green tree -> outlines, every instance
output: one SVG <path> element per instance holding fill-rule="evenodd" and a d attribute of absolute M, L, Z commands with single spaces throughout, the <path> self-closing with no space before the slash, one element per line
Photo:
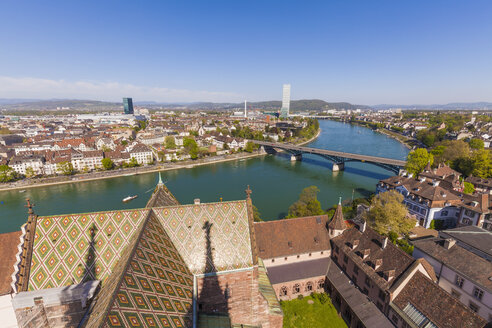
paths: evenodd
<path fill-rule="evenodd" d="M 175 149 L 176 147 L 175 139 L 174 136 L 166 136 L 165 141 L 165 148 L 168 149 Z"/>
<path fill-rule="evenodd" d="M 250 141 L 248 141 L 246 145 L 245 150 L 247 152 L 252 153 L 254 149 L 254 143 Z"/>
<path fill-rule="evenodd" d="M 318 187 L 314 186 L 309 186 L 311 187 L 304 188 L 299 196 L 299 200 L 294 203 L 289 207 L 288 214 L 286 218 L 291 218 L 308 216 L 319 215 L 323 214 L 323 209 L 322 211 L 321 205 L 317 198 L 317 194 L 319 191 Z"/>
<path fill-rule="evenodd" d="M 110 170 L 114 168 L 114 162 L 109 158 L 103 158 L 101 161 L 102 165 L 105 170 Z"/>
<path fill-rule="evenodd" d="M 477 150 L 473 153 L 471 158 L 472 166 L 472 170 L 471 174 L 477 177 L 484 178 L 488 178 L 492 176 L 492 166 L 490 152 L 489 150 L 481 149 L 482 150 Z"/>
<path fill-rule="evenodd" d="M 470 148 L 475 149 L 484 149 L 484 144 L 483 140 L 474 138 L 475 139 L 471 139 L 469 143 Z"/>
<path fill-rule="evenodd" d="M 199 151 L 198 146 L 194 138 L 184 138 L 183 143 L 183 147 L 184 147 L 186 152 L 190 155 L 192 159 L 196 159 L 198 157 L 198 153 Z"/>
<path fill-rule="evenodd" d="M 18 177 L 16 172 L 12 168 L 7 165 L 0 165 L 0 182 L 3 183 L 9 182 L 13 181 Z"/>
<path fill-rule="evenodd" d="M 34 169 L 31 167 L 27 167 L 25 171 L 26 171 L 25 176 L 28 178 L 34 177 L 36 175 Z"/>
<path fill-rule="evenodd" d="M 453 163 L 457 160 L 461 158 L 465 158 L 469 157 L 470 153 L 470 149 L 469 144 L 461 140 L 446 140 L 440 144 L 445 147 L 441 156 L 438 161 L 440 163 Z"/>
<path fill-rule="evenodd" d="M 466 194 L 473 194 L 475 191 L 474 185 L 473 184 L 468 182 L 464 182 L 464 191 L 462 191 Z"/>
<path fill-rule="evenodd" d="M 407 171 L 416 175 L 422 172 L 426 165 L 430 162 L 431 166 L 433 163 L 433 155 L 427 152 L 426 148 L 418 148 L 408 154 L 407 161 L 406 169 Z"/>
<path fill-rule="evenodd" d="M 57 164 L 57 172 L 64 175 L 71 175 L 75 173 L 72 163 L 67 161 L 64 161 Z"/>
<path fill-rule="evenodd" d="M 415 220 L 408 218 L 408 212 L 406 208 L 403 204 L 403 195 L 394 190 L 393 190 L 376 195 L 376 196 L 372 198 L 370 209 L 366 214 L 368 224 L 376 231 L 381 234 L 386 235 L 391 231 L 399 235 L 408 233 L 415 225 Z"/>
<path fill-rule="evenodd" d="M 255 205 L 253 205 L 253 212 L 254 222 L 262 222 L 261 216 L 259 211 Z"/>
<path fill-rule="evenodd" d="M 128 167 L 138 167 L 139 165 L 137 159 L 135 157 L 131 157 L 131 158 L 128 164 Z"/>

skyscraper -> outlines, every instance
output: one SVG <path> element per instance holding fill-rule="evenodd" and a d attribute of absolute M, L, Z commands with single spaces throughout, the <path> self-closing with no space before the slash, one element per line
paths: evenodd
<path fill-rule="evenodd" d="M 127 114 L 134 114 L 134 110 L 133 105 L 132 98 L 123 98 L 124 109 L 124 113 Z"/>
<path fill-rule="evenodd" d="M 285 118 L 286 118 L 289 116 L 290 104 L 290 93 L 291 85 L 289 84 L 284 84 L 283 86 L 283 90 L 282 105 L 280 117 Z"/>

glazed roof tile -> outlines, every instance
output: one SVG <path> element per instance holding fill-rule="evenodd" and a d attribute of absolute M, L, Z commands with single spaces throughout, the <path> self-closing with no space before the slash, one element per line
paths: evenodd
<path fill-rule="evenodd" d="M 251 267 L 253 262 L 250 225 L 246 200 L 225 202 L 171 206 L 152 209 L 162 224 L 169 236 L 191 271 L 195 274 L 207 272 L 214 272 Z M 210 225 L 210 240 L 212 252 L 208 256 L 204 251 L 206 247 L 206 225 Z"/>
<path fill-rule="evenodd" d="M 127 246 L 122 257 L 108 281 L 101 291 L 89 317 L 87 327 L 115 326 L 119 324 L 123 326 L 132 326 L 135 322 L 139 322 L 141 326 L 160 326 L 173 325 L 177 327 L 189 327 L 192 319 L 193 276 L 186 266 L 155 214 L 151 212 L 148 218 L 144 220 L 134 243 Z"/>

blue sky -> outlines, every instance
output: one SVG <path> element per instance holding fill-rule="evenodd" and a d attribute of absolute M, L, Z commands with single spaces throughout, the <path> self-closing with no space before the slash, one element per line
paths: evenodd
<path fill-rule="evenodd" d="M 292 99 L 314 98 L 371 105 L 384 103 L 401 104 L 492 101 L 492 1 L 419 1 L 350 1 L 346 0 L 334 1 L 169 1 L 3 1 L 0 13 L 0 98 L 76 98 L 120 101 L 123 96 L 133 96 L 135 101 L 203 101 L 280 100 L 282 83 L 292 83 Z"/>

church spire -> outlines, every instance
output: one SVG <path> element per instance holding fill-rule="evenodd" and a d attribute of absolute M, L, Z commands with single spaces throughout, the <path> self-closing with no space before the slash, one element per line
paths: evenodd
<path fill-rule="evenodd" d="M 345 220 L 343 216 L 343 212 L 341 198 L 340 196 L 339 201 L 334 214 L 331 220 L 328 225 L 330 237 L 332 238 L 337 236 L 343 233 L 343 231 L 347 229 L 347 224 L 346 226 Z"/>
<path fill-rule="evenodd" d="M 159 178 L 158 185 L 163 185 L 162 176 L 161 178 L 161 173 L 159 170 Z"/>

